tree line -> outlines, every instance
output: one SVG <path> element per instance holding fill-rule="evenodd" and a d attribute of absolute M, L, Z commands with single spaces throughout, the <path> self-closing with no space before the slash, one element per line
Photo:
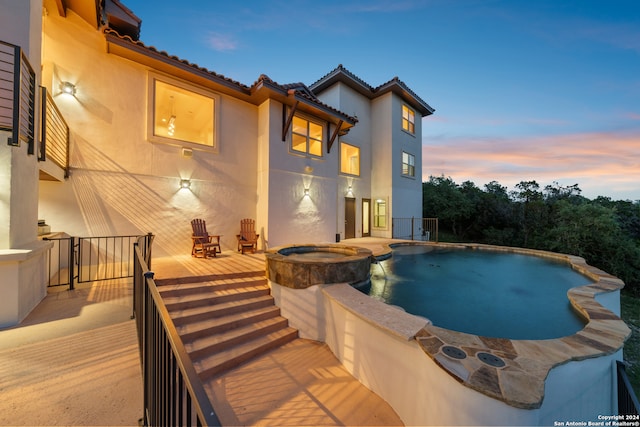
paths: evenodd
<path fill-rule="evenodd" d="M 618 277 L 625 282 L 627 291 L 640 295 L 640 201 L 616 200 L 601 196 L 592 200 L 581 196 L 579 185 L 563 186 L 556 183 L 542 187 L 535 181 L 520 181 L 511 192 L 494 180 L 481 189 L 468 180 L 459 185 L 449 177 L 431 177 L 423 185 L 423 217 L 438 217 L 440 241 L 472 242 L 546 250 L 583 257 L 587 263 Z"/>

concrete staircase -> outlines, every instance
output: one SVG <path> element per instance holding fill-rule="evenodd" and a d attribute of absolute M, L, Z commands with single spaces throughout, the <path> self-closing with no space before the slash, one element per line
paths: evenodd
<path fill-rule="evenodd" d="M 177 329 L 203 383 L 216 375 L 297 338 L 298 331 L 288 326 L 288 321 L 280 315 L 280 310 L 274 303 L 264 273 L 251 276 L 246 275 L 231 279 L 226 275 L 208 277 L 206 281 L 165 285 L 159 284 L 158 288 Z"/>

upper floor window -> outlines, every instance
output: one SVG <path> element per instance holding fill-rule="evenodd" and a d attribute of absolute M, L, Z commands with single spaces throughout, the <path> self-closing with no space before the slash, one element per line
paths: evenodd
<path fill-rule="evenodd" d="M 150 108 L 149 139 L 154 142 L 177 143 L 190 143 L 212 148 L 216 147 L 216 136 L 215 116 L 218 97 L 205 91 L 178 81 L 166 81 L 152 76 L 150 84 Z"/>
<path fill-rule="evenodd" d="M 360 148 L 343 142 L 341 142 L 340 159 L 340 169 L 341 173 L 359 176 L 360 174 Z"/>
<path fill-rule="evenodd" d="M 415 156 L 409 153 L 402 151 L 402 175 L 405 176 L 415 177 Z"/>
<path fill-rule="evenodd" d="M 318 157 L 322 156 L 323 138 L 323 125 L 311 121 L 296 115 L 293 117 L 292 124 L 292 128 L 291 149 L 296 152 L 305 153 Z"/>
<path fill-rule="evenodd" d="M 403 104 L 402 109 L 402 129 L 413 134 L 415 133 L 415 112 L 407 106 Z"/>

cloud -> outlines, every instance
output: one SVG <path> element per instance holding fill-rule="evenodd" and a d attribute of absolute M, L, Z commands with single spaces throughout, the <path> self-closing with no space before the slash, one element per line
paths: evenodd
<path fill-rule="evenodd" d="M 222 51 L 220 52 L 236 50 L 238 47 L 238 42 L 231 35 L 225 34 L 215 33 L 211 33 L 206 37 L 206 42 L 208 46 L 217 51 Z"/>
<path fill-rule="evenodd" d="M 427 180 L 430 175 L 442 175 L 449 176 L 459 183 L 469 180 L 481 187 L 494 179 L 503 185 L 512 186 L 523 180 L 536 180 L 543 186 L 557 181 L 564 185 L 578 184 L 586 197 L 594 198 L 600 195 L 633 200 L 640 199 L 640 160 L 637 155 L 640 136 L 614 133 L 584 133 L 578 134 L 520 138 L 494 138 L 476 139 L 439 137 L 436 141 L 427 139 L 423 142 L 423 180 Z"/>

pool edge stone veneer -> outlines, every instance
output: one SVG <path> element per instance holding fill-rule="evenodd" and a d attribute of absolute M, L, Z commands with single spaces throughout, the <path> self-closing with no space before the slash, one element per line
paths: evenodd
<path fill-rule="evenodd" d="M 622 348 L 631 331 L 619 317 L 601 305 L 594 297 L 598 294 L 617 291 L 624 287 L 624 282 L 588 264 L 582 258 L 542 251 L 481 245 L 464 244 L 464 248 L 478 250 L 496 250 L 552 258 L 568 262 L 571 267 L 589 277 L 595 283 L 570 289 L 567 295 L 571 303 L 588 322 L 584 328 L 573 335 L 555 339 L 541 340 L 518 340 L 485 337 L 444 329 L 428 323 L 414 336 L 423 351 L 441 367 L 465 386 L 518 408 L 535 409 L 542 405 L 545 389 L 545 381 L 552 368 L 569 362 L 613 354 Z M 448 355 L 450 346 L 458 348 L 468 356 L 460 359 Z M 490 360 L 503 361 L 495 366 L 485 362 Z"/>

